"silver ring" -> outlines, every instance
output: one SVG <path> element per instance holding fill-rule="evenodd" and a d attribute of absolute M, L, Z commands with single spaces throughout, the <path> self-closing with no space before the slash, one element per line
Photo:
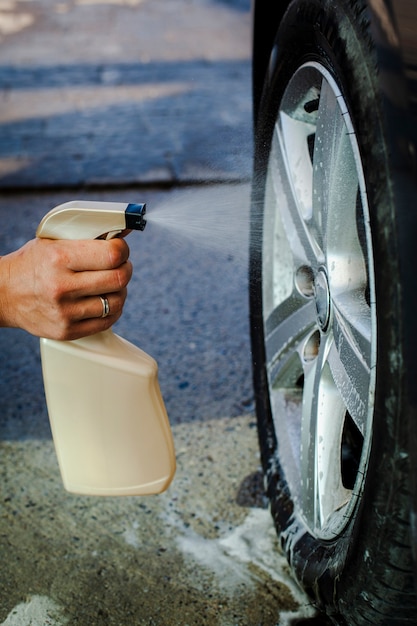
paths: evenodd
<path fill-rule="evenodd" d="M 103 318 L 107 317 L 110 313 L 110 308 L 108 300 L 106 297 L 99 296 L 100 299 L 102 304 L 102 313 L 101 317 Z"/>

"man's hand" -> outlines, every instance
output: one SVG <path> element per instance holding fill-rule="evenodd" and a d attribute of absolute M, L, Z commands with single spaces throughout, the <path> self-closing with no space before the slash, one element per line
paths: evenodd
<path fill-rule="evenodd" d="M 102 331 L 113 325 L 121 315 L 127 292 L 126 288 L 132 274 L 132 266 L 129 260 L 129 249 L 124 239 L 98 240 L 62 240 L 34 239 L 18 250 L 0 258 L 0 326 L 19 327 L 37 336 L 61 340 L 72 340 Z M 107 297 L 110 313 L 102 319 L 102 302 L 99 296 Z"/>

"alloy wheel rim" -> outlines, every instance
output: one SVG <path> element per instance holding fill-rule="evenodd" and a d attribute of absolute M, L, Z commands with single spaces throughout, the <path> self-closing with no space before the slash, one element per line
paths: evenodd
<path fill-rule="evenodd" d="M 266 360 L 271 409 L 279 447 L 279 457 L 297 507 L 311 532 L 321 538 L 332 539 L 345 527 L 362 492 L 371 441 L 376 361 L 376 313 L 373 259 L 365 181 L 357 140 L 346 103 L 334 78 L 322 65 L 312 62 L 301 66 L 289 82 L 282 99 L 274 130 L 268 167 L 264 206 L 262 287 Z"/>

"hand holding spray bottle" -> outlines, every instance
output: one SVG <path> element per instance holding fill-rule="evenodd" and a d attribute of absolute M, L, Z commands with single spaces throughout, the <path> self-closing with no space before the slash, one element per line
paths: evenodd
<path fill-rule="evenodd" d="M 132 344 L 117 335 L 111 329 L 94 335 L 72 341 L 40 340 L 45 393 L 54 442 L 64 486 L 69 492 L 92 495 L 142 495 L 159 493 L 168 487 L 175 472 L 175 454 L 172 436 L 157 377 L 158 368 L 154 359 Z M 126 229 L 144 230 L 146 206 L 142 204 L 132 204 L 105 202 L 76 201 L 59 205 L 44 216 L 37 230 L 37 237 L 55 239 L 113 238 Z"/>

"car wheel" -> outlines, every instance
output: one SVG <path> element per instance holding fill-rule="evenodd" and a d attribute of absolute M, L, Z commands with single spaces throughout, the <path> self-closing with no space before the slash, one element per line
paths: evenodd
<path fill-rule="evenodd" d="M 383 111 L 380 100 L 376 56 L 363 2 L 348 0 L 299 0 L 292 2 L 280 26 L 274 46 L 256 123 L 251 236 L 251 324 L 254 378 L 260 443 L 267 491 L 281 543 L 296 577 L 318 606 L 326 610 L 336 623 L 361 624 L 401 624 L 414 622 L 417 613 L 409 525 L 410 508 L 407 424 L 401 416 L 401 376 L 405 366 L 401 343 L 402 316 L 396 233 L 397 213 L 393 196 Z"/>

